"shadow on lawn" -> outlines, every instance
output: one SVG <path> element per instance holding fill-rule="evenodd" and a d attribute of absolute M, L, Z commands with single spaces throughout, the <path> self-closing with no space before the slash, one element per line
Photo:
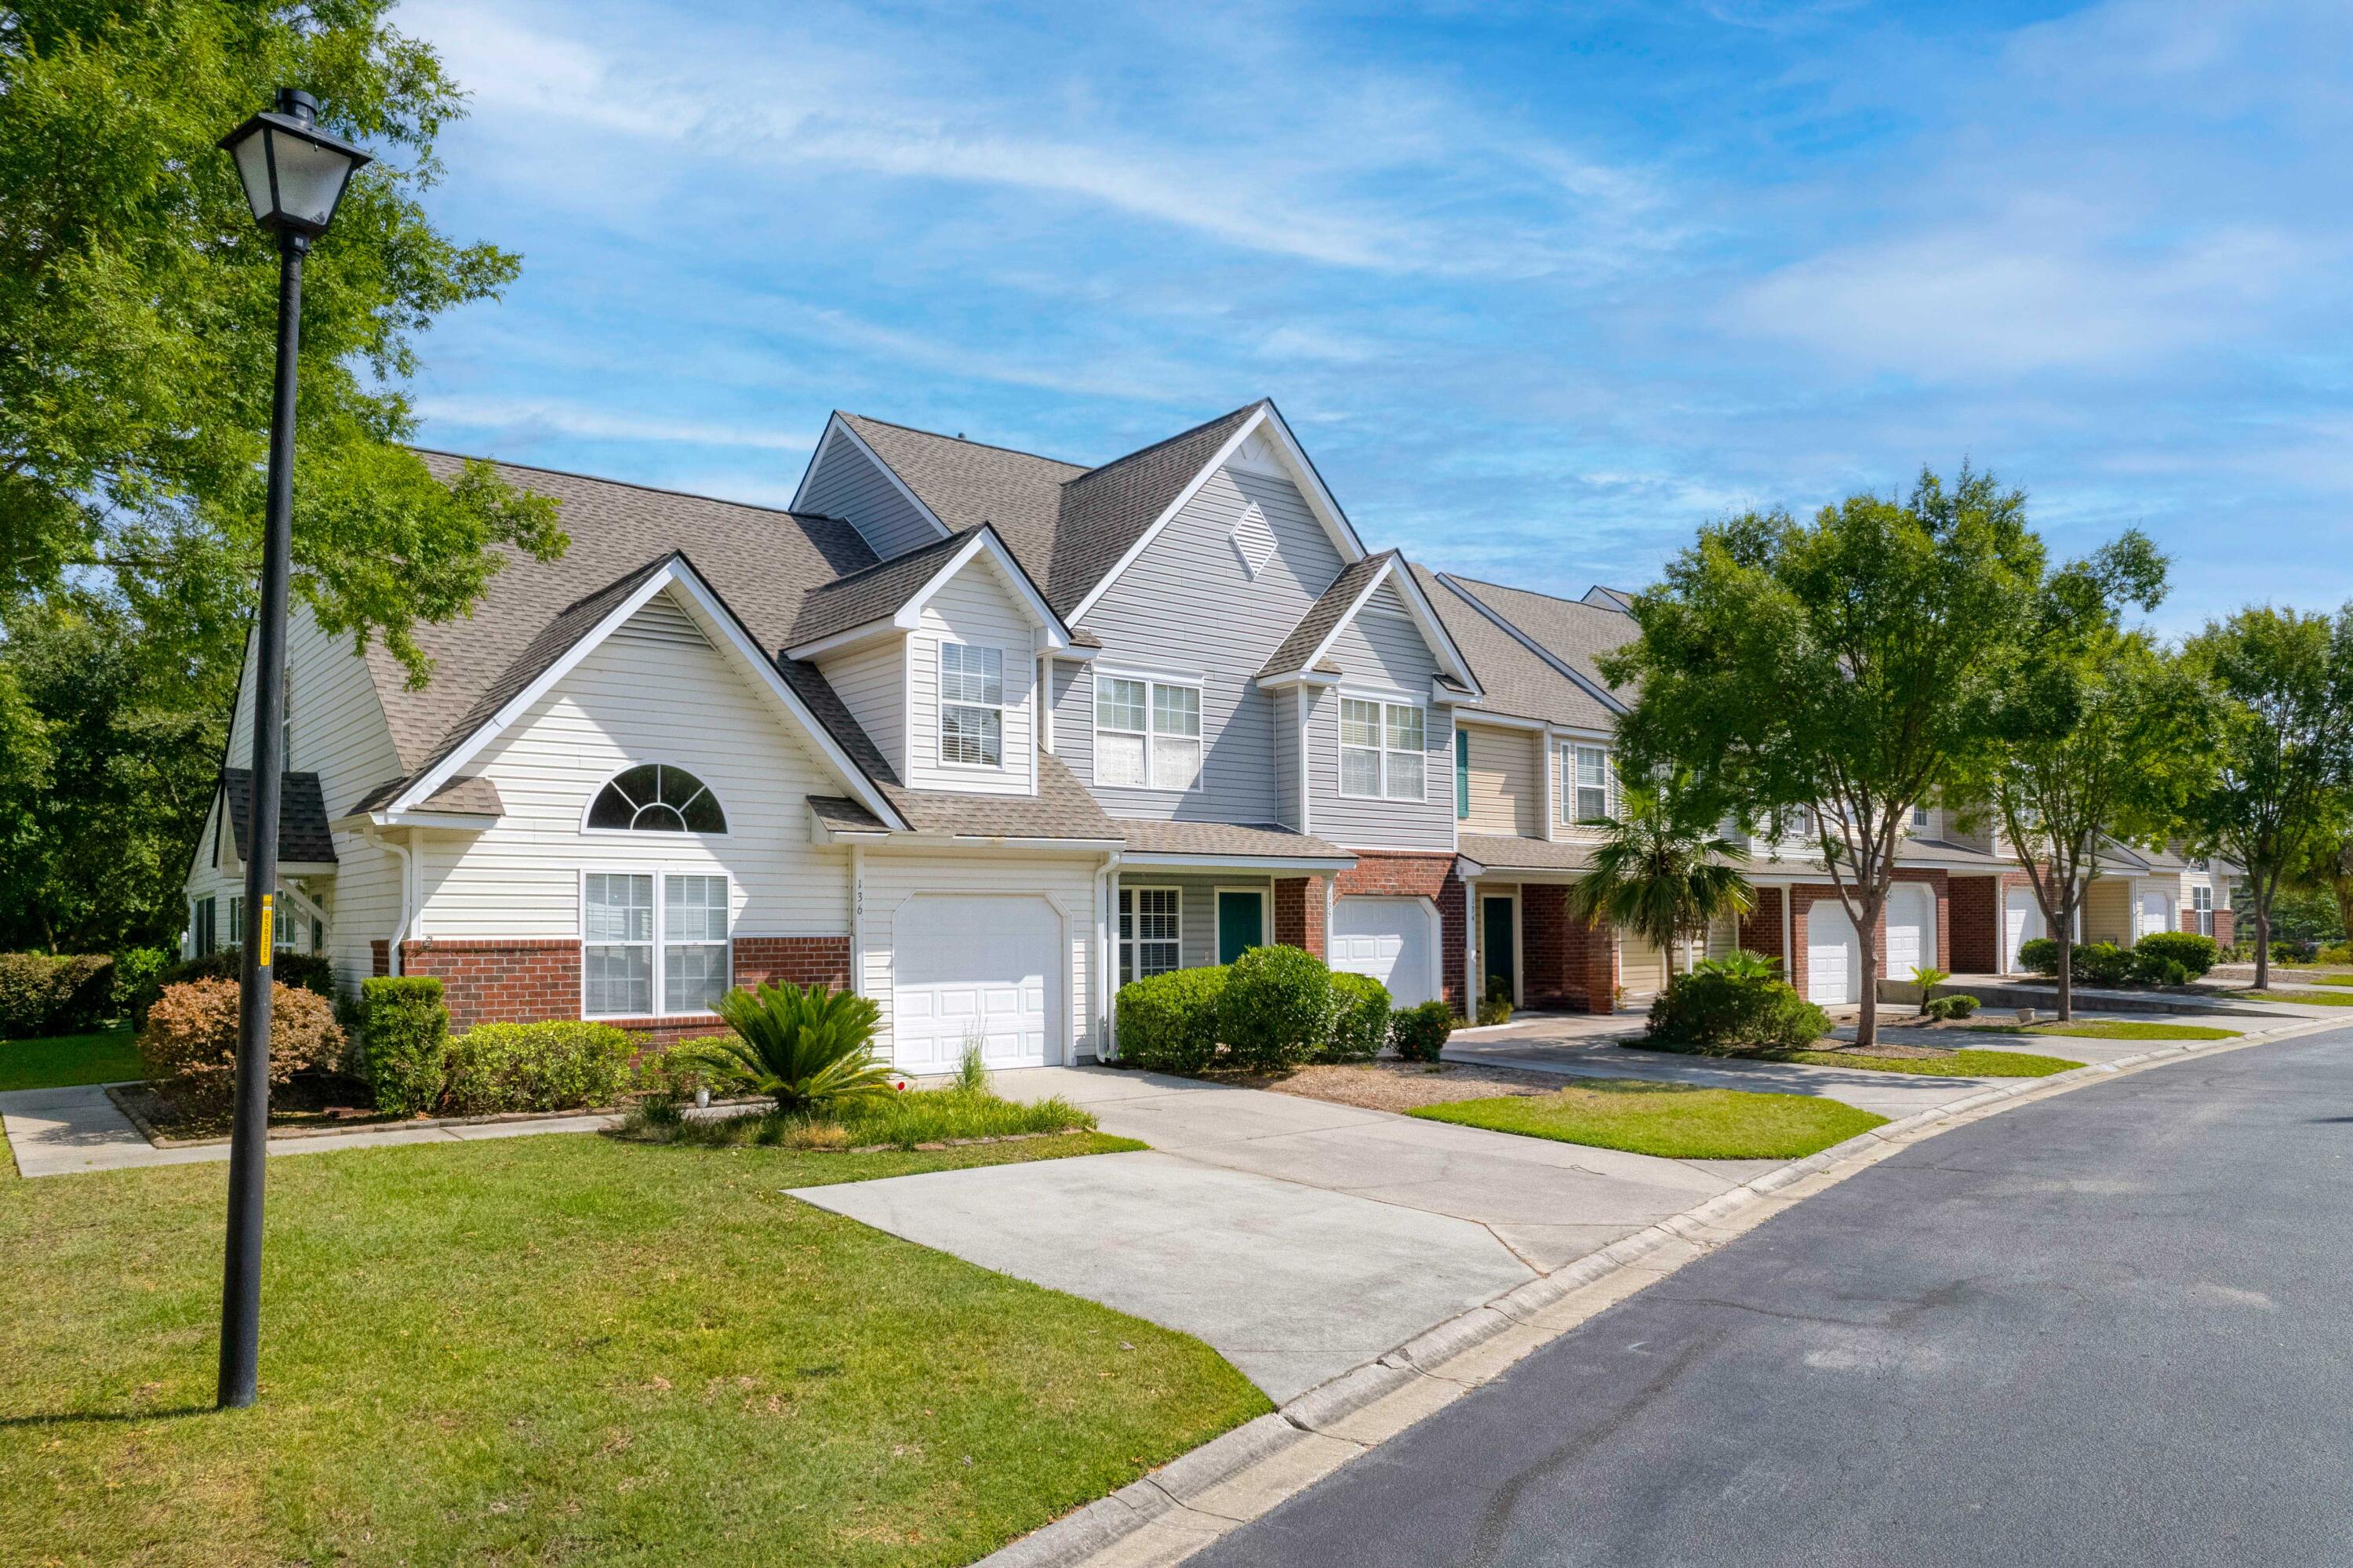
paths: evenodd
<path fill-rule="evenodd" d="M 183 1405 L 142 1411 L 88 1412 L 27 1415 L 0 1415 L 0 1429 L 25 1428 L 62 1425 L 121 1424 L 178 1419 L 216 1413 L 216 1406 Z"/>

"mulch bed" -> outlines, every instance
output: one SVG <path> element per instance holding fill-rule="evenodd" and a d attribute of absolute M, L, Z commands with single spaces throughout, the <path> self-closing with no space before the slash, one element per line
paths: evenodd
<path fill-rule="evenodd" d="M 298 1077 L 286 1086 L 272 1086 L 269 1134 L 272 1140 L 327 1136 L 348 1131 L 541 1121 L 616 1111 L 616 1106 L 449 1117 L 401 1117 L 362 1108 L 368 1091 L 352 1079 Z M 152 1084 L 108 1086 L 107 1095 L 153 1148 L 171 1149 L 216 1145 L 229 1141 L 232 1114 L 225 1107 L 188 1105 Z"/>

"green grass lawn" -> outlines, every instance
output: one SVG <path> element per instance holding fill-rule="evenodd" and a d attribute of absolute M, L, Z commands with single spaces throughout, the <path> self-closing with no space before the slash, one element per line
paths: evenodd
<path fill-rule="evenodd" d="M 2232 998 L 2337 1007 L 2353 1007 L 2353 994 L 2334 993 L 2322 991 L 2295 991 L 2293 987 L 2275 985 L 2268 991 L 2242 990 L 2225 991 L 2220 994 Z"/>
<path fill-rule="evenodd" d="M 128 1026 L 93 1033 L 0 1042 L 0 1091 L 142 1079 L 146 1075 Z"/>
<path fill-rule="evenodd" d="M 2021 1025 L 1971 1025 L 1971 1032 L 2019 1036 L 2049 1036 L 2127 1040 L 2216 1040 L 2240 1037 L 2241 1031 L 2209 1026 L 2123 1020 L 2099 1020 Z M 1972 1052 L 1969 1055 L 2000 1055 L 2008 1053 Z M 2052 1058 L 2023 1057 L 2027 1060 L 2056 1060 Z"/>
<path fill-rule="evenodd" d="M 207 1163 L 0 1185 L 0 1255 L 9 1259 L 8 1310 L 0 1319 L 0 1531 L 10 1562 L 179 1564 L 332 1563 L 963 1564 L 1266 1409 L 1265 1397 L 1198 1340 L 914 1245 L 784 1196 L 783 1188 L 1138 1147 L 1093 1133 L 932 1152 L 854 1155 L 750 1147 L 711 1149 L 566 1136 L 301 1156 L 270 1162 L 260 1405 L 244 1413 L 211 1412 L 226 1166 Z"/>
<path fill-rule="evenodd" d="M 2275 977 L 2289 979 L 2295 984 L 2313 984 L 2338 987 L 2353 986 L 2353 973 L 2337 972 L 2325 973 L 2314 973 L 2299 970 L 2274 969 Z"/>
<path fill-rule="evenodd" d="M 1912 1075 L 2008 1077 L 2042 1076 L 2080 1067 L 2082 1062 L 2020 1052 L 1962 1049 L 1942 1057 L 1883 1056 L 1837 1052 L 1809 1051 L 1770 1058 L 1812 1065 Z"/>
<path fill-rule="evenodd" d="M 1888 1119 L 1834 1100 L 1808 1096 L 1760 1093 L 1638 1081 L 1596 1079 L 1545 1095 L 1471 1099 L 1415 1107 L 1410 1116 L 1506 1132 L 1672 1158 L 1694 1159 L 1792 1159 L 1805 1157 L 1883 1123 Z"/>
<path fill-rule="evenodd" d="M 1029 1103 L 1006 1100 L 988 1088 L 971 1090 L 953 1087 L 900 1092 L 829 1109 L 824 1119 L 772 1110 L 707 1118 L 688 1118 L 667 1124 L 653 1121 L 642 1111 L 626 1119 L 621 1131 L 628 1138 L 717 1147 L 747 1143 L 797 1149 L 863 1149 L 884 1144 L 909 1150 L 922 1144 L 961 1139 L 996 1138 L 1094 1128 L 1095 1118 L 1058 1096 Z"/>

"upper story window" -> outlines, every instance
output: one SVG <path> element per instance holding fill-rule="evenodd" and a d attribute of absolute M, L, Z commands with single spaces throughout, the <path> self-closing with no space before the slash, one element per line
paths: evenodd
<path fill-rule="evenodd" d="M 1419 705 L 1344 697 L 1340 704 L 1340 791 L 1343 796 L 1419 800 L 1425 798 L 1425 713 Z"/>
<path fill-rule="evenodd" d="M 1618 815 L 1619 794 L 1616 772 L 1609 748 L 1603 746 L 1579 743 L 1566 747 L 1566 770 L 1570 783 L 1562 799 L 1565 820 L 1573 822 L 1603 821 Z"/>
<path fill-rule="evenodd" d="M 1930 809 L 1925 805 L 1915 805 L 1911 810 L 1911 825 L 1915 832 L 1926 832 L 1931 825 Z"/>
<path fill-rule="evenodd" d="M 715 798 L 697 778 L 683 768 L 659 764 L 645 764 L 623 771 L 606 785 L 591 804 L 585 825 L 591 830 L 712 833 L 727 832 L 723 813 Z"/>
<path fill-rule="evenodd" d="M 1201 691 L 1196 686 L 1135 678 L 1097 676 L 1095 689 L 1094 782 L 1099 786 L 1189 790 L 1198 786 L 1201 768 Z"/>
<path fill-rule="evenodd" d="M 944 764 L 993 768 L 1002 767 L 1004 689 L 1001 649 L 942 641 L 939 645 L 940 758 Z"/>
<path fill-rule="evenodd" d="M 1816 815 L 1810 807 L 1799 806 L 1792 809 L 1788 821 L 1786 834 L 1789 838 L 1809 839 L 1816 835 Z"/>

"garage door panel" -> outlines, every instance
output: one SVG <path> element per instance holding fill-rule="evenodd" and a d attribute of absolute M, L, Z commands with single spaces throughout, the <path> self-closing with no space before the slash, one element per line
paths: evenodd
<path fill-rule="evenodd" d="M 1435 996 L 1430 979 L 1436 955 L 1435 906 L 1418 897 L 1344 897 L 1335 903 L 1327 948 L 1334 969 L 1378 979 L 1389 991 L 1394 1006 L 1414 1006 Z"/>
<path fill-rule="evenodd" d="M 978 1040 L 984 1063 L 993 1068 L 1045 1065 L 1054 1011 L 1052 1001 L 1062 974 L 1061 927 L 1058 913 L 1044 899 L 982 895 L 923 895 L 909 898 L 893 921 L 892 1062 L 902 1072 L 938 1073 L 955 1070 L 968 1039 Z"/>
<path fill-rule="evenodd" d="M 1859 948 L 1853 926 L 1841 903 L 1831 899 L 1817 899 L 1807 909 L 1808 1000 L 1820 1005 L 1838 1005 L 1858 1001 Z"/>

